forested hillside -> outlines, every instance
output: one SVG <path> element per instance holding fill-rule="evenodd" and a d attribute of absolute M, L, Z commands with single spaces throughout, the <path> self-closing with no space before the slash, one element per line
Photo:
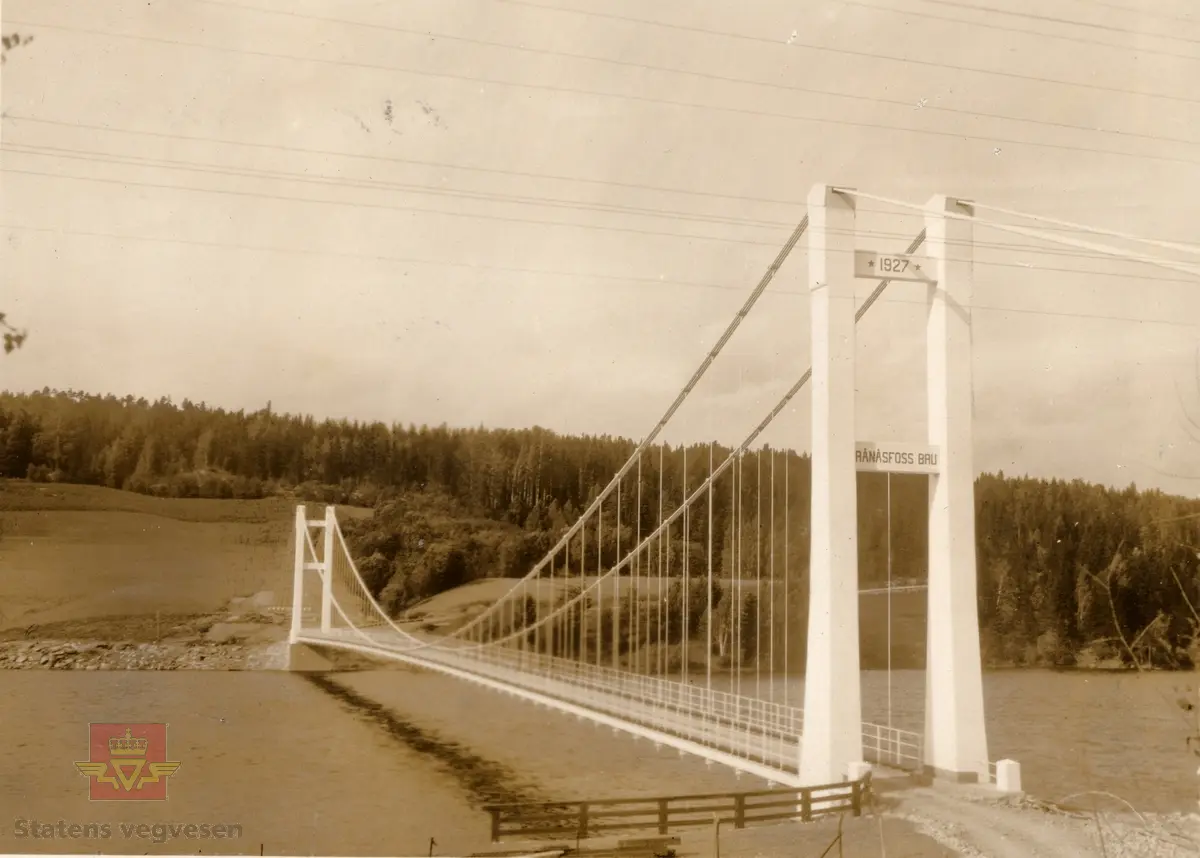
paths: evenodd
<path fill-rule="evenodd" d="M 232 412 L 197 404 L 47 391 L 28 395 L 0 394 L 0 476 L 92 484 L 161 496 L 227 498 L 275 495 L 375 507 L 374 517 L 347 529 L 369 584 L 390 611 L 477 577 L 522 576 L 593 500 L 634 448 L 632 441 L 608 437 L 564 437 L 542 429 L 514 430 L 456 429 L 327 421 L 263 411 Z M 1200 503 L 1161 494 L 996 474 L 978 480 L 979 603 L 986 657 L 994 664 L 1062 664 L 1141 660 L 1159 666 L 1190 666 L 1196 615 Z M 736 488 L 731 473 L 721 478 L 713 498 L 713 547 L 717 576 L 775 578 L 802 612 L 808 559 L 809 461 L 793 453 L 762 451 L 745 456 Z M 922 477 L 893 477 L 890 487 L 881 475 L 860 475 L 860 576 L 864 586 L 881 584 L 890 572 L 895 578 L 922 579 L 925 574 L 926 488 Z M 599 558 L 594 524 L 584 533 L 586 572 L 608 564 L 658 523 L 660 478 L 666 514 L 709 473 L 709 446 L 685 449 L 651 449 L 641 467 L 641 509 L 634 475 L 622 485 L 619 532 L 615 497 L 605 501 Z M 678 574 L 686 550 L 698 569 L 707 564 L 708 506 L 705 498 L 684 539 L 681 527 L 672 528 L 671 574 Z M 713 456 L 722 461 L 729 450 L 717 446 Z"/>

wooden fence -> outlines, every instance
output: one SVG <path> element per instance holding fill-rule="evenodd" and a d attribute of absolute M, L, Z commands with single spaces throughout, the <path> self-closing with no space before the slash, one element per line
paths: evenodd
<path fill-rule="evenodd" d="M 582 839 L 620 831 L 655 830 L 662 836 L 678 828 L 712 825 L 714 818 L 740 829 L 751 823 L 796 819 L 810 821 L 818 816 L 848 811 L 860 817 L 864 800 L 870 789 L 870 774 L 861 780 L 803 788 L 778 789 L 750 792 L 562 802 L 495 804 L 484 808 L 491 816 L 491 842 L 514 838 L 528 839 L 546 837 Z"/>

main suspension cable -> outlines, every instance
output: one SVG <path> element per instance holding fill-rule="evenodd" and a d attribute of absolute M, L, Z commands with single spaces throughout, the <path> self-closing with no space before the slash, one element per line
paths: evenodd
<path fill-rule="evenodd" d="M 711 690 L 712 682 L 711 656 L 712 650 L 712 490 L 713 482 L 733 464 L 783 410 L 812 377 L 811 367 L 797 381 L 735 451 L 731 452 L 719 466 L 713 468 L 713 444 L 711 440 L 709 453 L 710 465 L 708 479 L 685 500 L 682 508 L 671 515 L 647 540 L 658 537 L 662 529 L 677 518 L 707 490 L 709 503 L 708 600 L 708 636 L 707 687 Z M 609 576 L 617 579 L 621 570 L 630 564 L 634 551 L 621 558 L 619 551 L 620 484 L 618 480 L 617 484 L 618 500 L 618 559 L 611 569 L 600 576 L 587 590 L 597 587 Z M 891 281 L 884 279 L 879 282 L 873 291 L 855 313 L 855 323 L 859 321 L 877 301 Z M 422 641 L 413 649 L 434 648 L 462 651 L 471 647 L 450 646 L 434 641 Z M 905 254 L 912 254 L 925 242 L 926 230 L 922 230 L 906 249 Z M 407 637 L 413 637 L 395 626 L 389 619 L 389 623 Z M 364 586 L 358 572 L 354 569 L 360 586 Z M 527 575 L 520 583 L 524 586 L 530 580 Z M 584 594 L 579 594 L 572 602 L 582 598 Z M 377 610 L 382 611 L 372 597 Z M 503 643 L 506 638 L 492 643 Z M 618 629 L 614 620 L 614 633 Z M 614 652 L 618 648 L 614 640 Z"/>

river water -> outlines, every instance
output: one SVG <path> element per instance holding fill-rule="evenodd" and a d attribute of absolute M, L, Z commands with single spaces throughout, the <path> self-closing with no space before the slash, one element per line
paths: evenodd
<path fill-rule="evenodd" d="M 1021 763 L 1023 788 L 1038 797 L 1056 802 L 1083 791 L 1112 792 L 1145 811 L 1196 811 L 1200 787 L 1198 743 L 1188 744 L 1188 736 L 1200 735 L 1197 710 L 1185 711 L 1178 702 L 1200 703 L 1197 693 L 1198 673 L 1009 670 L 984 673 L 984 693 L 990 760 L 1010 758 Z M 864 720 L 924 733 L 924 671 L 863 671 L 862 698 Z M 795 678 L 770 682 L 746 670 L 741 677 L 740 693 L 803 706 L 803 680 Z M 736 690 L 737 678 L 721 678 L 720 687 Z M 693 675 L 692 682 L 703 683 L 705 678 Z"/>
<path fill-rule="evenodd" d="M 432 837 L 435 854 L 453 854 L 488 848 L 488 818 L 479 807 L 490 797 L 564 799 L 613 796 L 759 788 L 755 782 L 651 746 L 450 678 L 396 669 L 340 674 L 331 681 L 278 672 L 156 672 L 4 671 L 0 681 L 0 852 L 215 853 L 270 854 L 428 854 Z M 1007 671 L 984 675 L 991 758 L 1019 759 L 1027 791 L 1052 801 L 1087 789 L 1117 793 L 1142 810 L 1196 810 L 1198 760 L 1186 746 L 1190 716 L 1175 704 L 1181 696 L 1196 700 L 1194 675 Z M 183 764 L 170 782 L 168 802 L 92 802 L 74 761 L 87 759 L 88 722 L 168 722 L 169 757 Z M 125 839 L 120 823 L 233 824 L 243 826 L 240 839 L 219 841 Z M 920 729 L 924 673 L 904 670 L 891 675 L 891 718 L 896 726 Z M 109 823 L 111 837 L 43 840 L 17 836 L 30 822 Z M 866 719 L 887 722 L 887 674 L 869 671 L 862 676 Z M 783 700 L 785 685 L 743 676 L 742 692 Z M 785 684 L 791 702 L 798 702 L 803 687 L 795 681 Z"/>

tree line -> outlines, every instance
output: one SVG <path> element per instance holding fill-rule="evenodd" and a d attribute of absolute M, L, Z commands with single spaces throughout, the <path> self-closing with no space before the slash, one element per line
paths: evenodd
<path fill-rule="evenodd" d="M 374 516 L 346 528 L 367 584 L 387 610 L 397 613 L 438 592 L 482 577 L 521 577 L 557 543 L 636 448 L 633 441 L 607 436 L 565 436 L 543 429 L 489 430 L 327 420 L 272 411 L 233 411 L 201 404 L 48 390 L 28 394 L 0 393 L 0 477 L 99 485 L 166 497 L 257 498 L 275 495 L 375 508 Z M 978 604 L 986 658 L 994 664 L 1070 665 L 1143 662 L 1162 667 L 1191 665 L 1197 632 L 1200 503 L 1160 492 L 997 474 L 977 478 Z M 810 462 L 795 451 L 751 450 L 717 482 L 712 494 L 711 535 L 707 495 L 645 559 L 638 573 L 668 576 L 667 605 L 683 605 L 682 567 L 707 575 L 710 557 L 719 588 L 713 616 L 694 615 L 695 635 L 710 621 L 725 658 L 779 634 L 765 622 L 783 610 L 806 611 Z M 570 541 L 564 559 L 578 575 L 604 572 L 700 486 L 709 473 L 710 444 L 651 448 L 596 515 Z M 926 560 L 927 488 L 924 476 L 858 475 L 860 582 L 866 588 L 894 580 L 924 580 Z M 712 459 L 720 463 L 731 451 L 714 443 Z M 633 652 L 637 641 L 615 644 Z"/>

